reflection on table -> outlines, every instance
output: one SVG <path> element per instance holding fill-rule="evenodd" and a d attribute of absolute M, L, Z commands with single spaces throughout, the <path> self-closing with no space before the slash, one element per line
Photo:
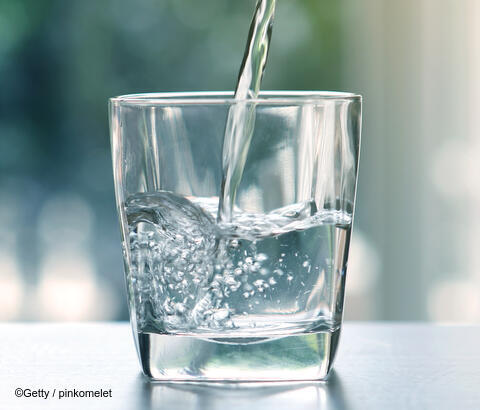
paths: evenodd
<path fill-rule="evenodd" d="M 144 393 L 141 398 L 141 402 L 139 407 L 147 409 L 177 409 L 188 410 L 192 409 L 205 410 L 223 409 L 234 410 L 261 408 L 263 410 L 273 409 L 277 410 L 312 409 L 347 409 L 348 407 L 343 393 L 341 379 L 334 371 L 327 382 L 281 383 L 204 384 L 179 384 L 149 383 L 143 376 L 139 376 L 138 382 Z"/>

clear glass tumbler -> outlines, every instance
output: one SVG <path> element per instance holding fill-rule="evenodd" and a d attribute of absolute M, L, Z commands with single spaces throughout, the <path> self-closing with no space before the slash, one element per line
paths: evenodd
<path fill-rule="evenodd" d="M 121 227 L 129 308 L 136 345 L 143 372 L 153 380 L 176 381 L 243 381 L 320 380 L 326 378 L 333 362 L 341 329 L 347 261 L 354 206 L 361 127 L 361 97 L 355 94 L 331 92 L 263 92 L 258 99 L 243 101 L 233 100 L 232 93 L 174 93 L 129 95 L 110 99 L 111 139 L 116 197 Z M 254 111 L 253 136 L 249 145 L 234 147 L 243 158 L 241 166 L 234 172 L 237 183 L 231 215 L 227 221 L 217 216 L 226 164 L 223 143 L 228 112 L 241 104 Z"/>

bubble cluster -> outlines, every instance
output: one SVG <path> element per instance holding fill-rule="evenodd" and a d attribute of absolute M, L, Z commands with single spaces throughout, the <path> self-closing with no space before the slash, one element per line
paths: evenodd
<path fill-rule="evenodd" d="M 310 239 L 303 244 L 297 240 L 299 233 L 290 240 L 290 233 L 272 234 L 275 230 L 285 232 L 285 223 L 292 232 L 302 232 L 308 224 L 303 218 L 295 226 L 291 220 L 304 215 L 306 211 L 296 212 L 289 206 L 286 216 L 277 210 L 269 216 L 253 216 L 249 214 L 236 214 L 235 225 L 219 226 L 216 221 L 218 201 L 192 198 L 187 199 L 167 192 L 157 192 L 133 196 L 126 203 L 128 226 L 127 276 L 132 309 L 136 314 L 138 329 L 153 329 L 169 333 L 235 330 L 239 326 L 256 327 L 255 321 L 236 323 L 236 317 L 250 317 L 283 304 L 289 312 L 299 307 L 298 294 L 307 301 L 309 290 L 317 280 L 312 271 L 318 275 L 322 270 L 312 258 L 312 253 L 301 249 L 319 250 Z M 310 227 L 319 221 L 310 217 Z M 328 254 L 322 261 L 334 261 Z M 258 237 L 252 237 L 253 228 L 257 231 Z M 301 205 L 300 210 L 307 209 Z"/>
<path fill-rule="evenodd" d="M 215 318 L 216 309 L 225 309 L 213 300 L 197 300 L 200 291 L 212 285 L 211 293 L 216 294 L 222 293 L 216 286 L 219 267 L 214 265 L 216 248 L 213 218 L 183 198 L 167 194 L 158 193 L 153 196 L 144 196 L 141 201 L 130 201 L 127 215 L 130 228 L 129 236 L 130 256 L 130 281 L 136 305 L 137 319 L 140 326 L 150 315 L 162 321 L 165 328 L 187 329 L 210 316 L 214 322 L 220 322 L 218 314 Z M 193 311 L 197 303 L 199 304 L 193 316 Z"/>
<path fill-rule="evenodd" d="M 141 200 L 131 200 L 127 207 L 127 214 L 130 230 L 129 236 L 130 260 L 130 290 L 134 297 L 138 326 L 146 325 L 146 320 L 152 315 L 168 331 L 187 331 L 193 328 L 203 327 L 212 329 L 234 327 L 231 317 L 234 312 L 225 301 L 247 283 L 248 275 L 261 274 L 269 274 L 261 265 L 269 259 L 266 254 L 256 253 L 254 244 L 248 250 L 241 248 L 241 241 L 235 239 L 219 241 L 214 218 L 189 200 L 166 193 L 142 196 Z M 260 287 L 243 287 L 244 298 L 254 296 L 256 290 L 262 292 L 270 286 L 268 284 Z M 232 260 L 241 256 L 235 266 Z"/>

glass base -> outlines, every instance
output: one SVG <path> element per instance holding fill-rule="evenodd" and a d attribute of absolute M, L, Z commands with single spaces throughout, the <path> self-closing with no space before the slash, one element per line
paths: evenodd
<path fill-rule="evenodd" d="M 227 382 L 284 381 L 304 381 L 325 380 L 332 366 L 339 340 L 340 329 L 334 331 L 303 334 L 277 338 L 201 338 L 193 336 L 165 335 L 150 333 L 136 333 L 143 373 L 153 381 L 204 382 Z"/>

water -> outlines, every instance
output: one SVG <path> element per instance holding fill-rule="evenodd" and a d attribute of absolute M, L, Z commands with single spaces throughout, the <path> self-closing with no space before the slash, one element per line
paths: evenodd
<path fill-rule="evenodd" d="M 129 259 L 128 286 L 139 332 L 169 335 L 191 335 L 228 341 L 233 338 L 269 338 L 277 336 L 325 331 L 333 332 L 340 327 L 343 299 L 343 286 L 351 223 L 351 215 L 335 210 L 317 210 L 314 202 L 297 203 L 265 214 L 250 214 L 234 208 L 232 222 L 219 224 L 216 220 L 219 198 L 185 198 L 166 191 L 132 196 L 127 200 L 126 209 L 129 231 Z"/>
<path fill-rule="evenodd" d="M 276 0 L 258 0 L 256 8 L 251 24 L 247 43 L 236 87 L 235 96 L 236 103 L 230 108 L 227 120 L 224 138 L 223 153 L 223 176 L 218 214 L 218 219 L 222 221 L 230 221 L 235 200 L 236 192 L 241 180 L 254 128 L 255 118 L 255 105 L 247 100 L 257 98 L 260 90 L 260 86 L 267 60 L 275 10 Z"/>
<path fill-rule="evenodd" d="M 127 199 L 125 206 L 129 233 L 125 245 L 130 312 L 137 331 L 137 346 L 144 373 L 155 380 L 249 380 L 303 380 L 324 379 L 332 365 L 338 343 L 342 316 L 345 274 L 352 218 L 350 214 L 339 210 L 318 209 L 314 200 L 292 204 L 265 214 L 250 214 L 235 207 L 236 193 L 242 178 L 255 124 L 255 105 L 268 55 L 276 0 L 258 0 L 251 26 L 235 92 L 235 102 L 229 110 L 224 134 L 220 196 L 215 198 L 183 197 L 165 191 L 137 194 Z"/>

